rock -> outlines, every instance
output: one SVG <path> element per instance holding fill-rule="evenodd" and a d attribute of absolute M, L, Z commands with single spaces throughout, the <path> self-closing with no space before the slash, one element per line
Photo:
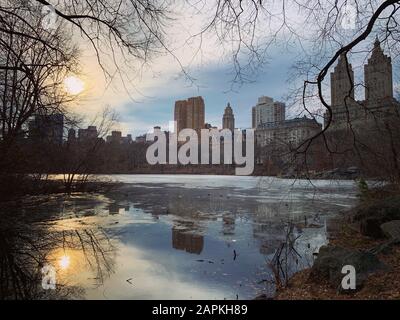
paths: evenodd
<path fill-rule="evenodd" d="M 313 281 L 327 280 L 331 285 L 340 291 L 342 290 L 341 283 L 342 280 L 345 275 L 341 273 L 342 269 L 345 265 L 353 265 L 356 271 L 356 290 L 361 289 L 368 275 L 375 272 L 386 268 L 384 264 L 380 262 L 376 256 L 371 253 L 357 250 L 352 250 L 335 246 L 321 246 L 317 259 L 315 261 L 310 273 L 310 279 Z"/>
<path fill-rule="evenodd" d="M 384 219 L 375 217 L 371 217 L 373 218 L 365 218 L 367 219 L 361 221 L 360 224 L 360 233 L 363 235 L 374 238 L 375 239 L 383 238 L 384 237 L 384 233 L 382 232 L 381 225 L 383 221 L 384 223 Z"/>
<path fill-rule="evenodd" d="M 380 227 L 382 231 L 385 236 L 391 239 L 400 239 L 400 220 L 393 220 L 382 224 Z"/>
<path fill-rule="evenodd" d="M 360 173 L 360 169 L 357 167 L 350 167 L 348 168 L 347 168 L 346 172 L 352 174 Z"/>
<path fill-rule="evenodd" d="M 381 225 L 387 222 L 394 220 L 400 220 L 400 197 L 391 197 L 373 203 L 369 205 L 359 207 L 353 217 L 353 220 L 360 223 L 360 233 L 366 236 L 377 238 L 383 238 L 385 235 L 381 228 Z"/>

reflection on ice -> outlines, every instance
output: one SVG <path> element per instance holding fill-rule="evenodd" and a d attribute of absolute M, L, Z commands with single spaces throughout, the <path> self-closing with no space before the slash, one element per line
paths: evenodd
<path fill-rule="evenodd" d="M 192 233 L 188 233 L 183 230 L 180 230 L 174 227 L 173 229 L 172 227 L 172 244 L 173 248 L 179 250 L 183 250 L 190 253 L 199 254 L 202 252 L 204 244 L 204 237 L 201 235 L 194 234 Z"/>
<path fill-rule="evenodd" d="M 68 268 L 70 265 L 70 256 L 66 255 L 63 255 L 59 260 L 59 264 L 60 268 L 64 270 Z"/>

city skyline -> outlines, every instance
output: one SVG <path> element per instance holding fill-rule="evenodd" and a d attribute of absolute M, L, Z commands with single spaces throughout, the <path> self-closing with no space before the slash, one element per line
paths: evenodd
<path fill-rule="evenodd" d="M 360 101 L 356 99 L 355 90 L 348 90 L 354 82 L 354 73 L 351 61 L 347 61 L 347 65 L 344 57 L 340 57 L 338 62 L 334 67 L 330 75 L 331 104 L 333 112 L 332 128 L 337 126 L 336 122 L 344 123 L 348 111 L 353 120 L 362 116 L 358 109 L 362 105 L 372 111 L 376 109 L 380 113 L 398 102 L 394 96 L 392 63 L 390 55 L 386 55 L 378 38 L 374 41 L 372 53 L 364 67 L 364 76 L 366 84 L 365 90 L 365 100 Z M 268 96 L 262 95 L 258 99 L 256 104 L 247 111 L 251 114 L 251 126 L 238 128 L 242 130 L 250 128 L 258 130 L 258 144 L 265 145 L 278 134 L 284 136 L 284 140 L 301 142 L 322 130 L 322 125 L 327 125 L 315 117 L 310 118 L 305 115 L 299 117 L 287 116 L 287 105 Z M 223 112 L 215 123 L 206 122 L 207 114 L 207 104 L 202 96 L 197 96 L 176 100 L 172 112 L 175 125 L 174 131 L 180 132 L 182 129 L 189 128 L 199 131 L 204 128 L 235 129 L 236 120 L 241 123 L 241 118 L 236 116 L 235 107 L 228 101 Z M 134 141 L 138 142 L 145 134 L 133 136 L 129 133 L 122 138 L 122 131 L 114 129 L 105 139 L 106 142 L 113 142 L 130 143 Z M 96 126 L 88 126 L 88 128 L 71 128 L 68 132 L 66 141 L 81 139 L 90 129 L 94 129 L 97 136 Z M 36 117 L 29 123 L 29 138 L 36 134 L 50 136 L 49 128 L 39 129 L 36 123 L 44 120 Z M 151 133 L 156 127 L 166 131 L 171 130 L 171 120 L 168 127 L 164 127 L 155 122 L 147 133 Z M 58 133 L 54 134 L 59 144 L 63 142 L 62 129 L 57 129 Z M 348 108 L 342 105 L 348 95 Z M 325 113 L 325 119 L 325 123 L 328 115 Z M 277 129 L 281 131 L 272 132 Z"/>
<path fill-rule="evenodd" d="M 232 95 L 237 97 L 241 94 L 232 92 L 224 94 L 217 99 L 226 99 L 225 104 L 224 102 L 218 103 L 218 107 L 215 108 L 215 104 L 209 103 L 207 96 L 198 95 L 186 95 L 186 97 L 190 97 L 201 96 L 204 100 L 205 108 L 205 123 L 210 124 L 214 127 L 222 128 L 221 118 L 228 103 L 230 104 L 235 115 L 236 123 L 236 128 L 243 129 L 254 127 L 252 116 L 252 108 L 257 105 L 257 99 L 265 97 L 271 97 L 275 104 L 277 102 L 285 104 L 284 99 L 280 99 L 279 96 L 270 95 L 266 92 L 261 92 L 261 94 L 256 97 L 252 95 L 253 91 L 251 91 L 246 93 L 246 98 L 238 99 L 242 102 L 237 105 L 233 102 L 236 99 L 231 99 Z M 152 130 L 154 126 L 159 126 L 165 129 L 169 128 L 169 123 L 172 121 L 170 117 L 163 125 L 161 120 L 157 123 L 149 123 L 148 130 L 144 132 L 138 130 L 139 134 L 133 134 L 134 137 L 140 136 Z M 295 108 L 294 110 L 286 106 L 285 105 L 286 119 L 294 119 L 299 117 L 299 113 Z M 288 89 L 287 84 L 284 84 L 283 77 L 277 79 L 274 84 L 280 86 L 281 97 L 283 97 Z M 391 86 L 392 96 L 396 93 L 396 75 L 390 68 L 391 78 L 390 83 L 387 87 Z M 363 93 L 353 91 L 353 97 L 358 101 L 367 100 L 367 92 Z M 327 97 L 331 100 L 333 89 L 331 81 L 329 84 Z M 323 115 L 315 117 L 315 120 L 324 126 L 324 120 Z M 362 70 L 357 72 L 364 74 L 367 63 L 366 61 L 359 66 Z M 376 39 L 372 43 L 373 47 L 380 46 L 380 42 Z M 381 48 L 382 53 L 390 58 L 385 51 L 384 48 Z M 178 100 L 182 98 L 183 96 L 172 101 L 172 106 Z M 244 85 L 241 92 L 246 92 Z M 371 61 L 371 56 L 374 50 L 371 50 L 370 59 Z M 279 63 L 273 65 L 281 67 Z M 286 73 L 281 70 L 280 75 Z M 289 64 L 287 64 L 287 69 L 290 69 Z M 168 100 L 174 99 L 171 96 Z M 333 74 L 334 69 L 330 70 Z M 305 116 L 301 113 L 301 117 Z M 128 135 L 131 131 L 127 131 Z M 351 72 L 356 73 L 356 70 Z M 350 62 L 350 68 L 352 65 Z M 208 119 L 214 119 L 211 121 Z"/>
<path fill-rule="evenodd" d="M 109 104 L 120 116 L 120 123 L 116 129 L 132 136 L 138 136 L 150 131 L 154 125 L 158 125 L 164 128 L 168 127 L 169 122 L 173 120 L 173 110 L 175 101 L 188 97 L 203 96 L 207 109 L 205 122 L 220 126 L 220 119 L 228 102 L 230 102 L 235 111 L 238 120 L 236 126 L 240 128 L 251 127 L 251 108 L 257 103 L 257 98 L 264 95 L 271 96 L 280 101 L 284 99 L 288 92 L 288 77 L 295 54 L 282 52 L 279 51 L 270 58 L 270 64 L 266 65 L 263 72 L 259 74 L 254 82 L 245 83 L 239 88 L 231 89 L 232 71 L 228 62 L 221 64 L 210 64 L 195 68 L 190 72 L 196 79 L 195 83 L 191 84 L 181 77 L 177 77 L 174 71 L 168 72 L 156 79 L 152 85 L 146 86 L 133 102 L 124 90 L 122 86 L 115 89 L 111 86 L 97 96 L 91 94 L 97 94 L 89 88 L 77 107 L 82 114 L 89 114 L 89 119 L 95 115 L 101 105 Z M 153 120 L 157 118 L 157 123 Z"/>

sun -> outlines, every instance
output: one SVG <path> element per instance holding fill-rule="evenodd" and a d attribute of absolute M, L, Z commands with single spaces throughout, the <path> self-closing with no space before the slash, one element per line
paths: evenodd
<path fill-rule="evenodd" d="M 62 270 L 64 270 L 68 268 L 70 264 L 70 257 L 66 255 L 63 255 L 59 260 L 59 265 Z"/>
<path fill-rule="evenodd" d="M 66 92 L 72 95 L 77 95 L 81 93 L 84 90 L 85 86 L 83 81 L 77 77 L 73 76 L 68 76 L 64 81 L 64 87 Z"/>

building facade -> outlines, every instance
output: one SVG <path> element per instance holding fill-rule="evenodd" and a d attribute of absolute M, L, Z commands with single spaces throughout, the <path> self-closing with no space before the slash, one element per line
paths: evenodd
<path fill-rule="evenodd" d="M 399 112 L 400 106 L 399 102 L 394 99 L 393 92 L 392 65 L 390 57 L 384 54 L 379 41 L 376 39 L 371 56 L 364 68 L 365 99 L 356 101 L 354 94 L 354 75 L 352 65 L 348 62 L 344 56 L 340 57 L 337 65 L 331 75 L 331 96 L 332 118 L 329 124 L 329 113 L 325 112 L 325 126 L 329 125 L 329 130 L 340 130 L 348 128 L 352 125 L 352 130 L 365 130 L 365 127 L 377 122 L 380 119 L 386 119 L 391 117 Z"/>
<path fill-rule="evenodd" d="M 120 144 L 122 141 L 122 133 L 119 131 L 112 131 L 110 136 L 107 136 L 106 138 L 106 142 L 109 143 Z"/>
<path fill-rule="evenodd" d="M 257 147 L 265 147 L 271 145 L 271 144 L 280 145 L 284 147 L 296 147 L 309 138 L 315 135 L 322 130 L 322 125 L 314 119 L 310 119 L 304 116 L 303 118 L 296 118 L 285 121 L 277 125 L 265 125 L 257 129 L 255 133 Z"/>
<path fill-rule="evenodd" d="M 33 120 L 29 122 L 28 127 L 28 135 L 30 139 L 40 142 L 56 144 L 63 144 L 64 122 L 64 115 L 60 114 L 52 114 L 50 115 L 36 115 Z"/>
<path fill-rule="evenodd" d="M 122 136 L 122 132 L 120 131 L 112 131 L 110 135 L 106 137 L 106 141 L 107 143 L 116 144 L 130 144 L 133 142 L 132 135 L 129 134 L 125 137 Z"/>
<path fill-rule="evenodd" d="M 78 132 L 78 141 L 81 142 L 88 142 L 97 139 L 98 135 L 97 127 L 95 126 L 88 126 L 88 128 L 86 129 L 79 129 Z"/>
<path fill-rule="evenodd" d="M 205 104 L 203 99 L 200 95 L 199 97 L 192 97 L 187 100 L 180 100 L 175 102 L 174 116 L 177 126 L 176 130 L 179 132 L 183 129 L 188 128 L 193 129 L 199 131 L 205 127 Z"/>
<path fill-rule="evenodd" d="M 354 73 L 351 65 L 343 54 L 339 58 L 337 66 L 334 68 L 334 72 L 331 75 L 331 103 L 332 107 L 337 107 L 341 106 L 345 103 L 352 103 L 354 100 Z"/>
<path fill-rule="evenodd" d="M 229 102 L 227 106 L 225 109 L 222 121 L 222 128 L 231 130 L 231 132 L 233 132 L 235 128 L 235 120 L 232 108 L 231 107 Z"/>
<path fill-rule="evenodd" d="M 75 143 L 77 139 L 76 136 L 76 130 L 74 128 L 70 128 L 68 131 L 68 137 L 67 139 L 68 143 Z"/>
<path fill-rule="evenodd" d="M 256 129 L 265 125 L 275 125 L 280 123 L 285 120 L 285 104 L 281 102 L 274 101 L 271 97 L 263 96 L 258 99 L 257 105 L 252 108 L 252 128 Z"/>
<path fill-rule="evenodd" d="M 381 47 L 378 39 L 374 43 L 374 48 L 368 62 L 364 67 L 365 89 L 365 100 L 371 102 L 382 100 L 388 98 L 393 98 L 393 90 L 392 67 L 391 57 L 385 55 Z"/>

